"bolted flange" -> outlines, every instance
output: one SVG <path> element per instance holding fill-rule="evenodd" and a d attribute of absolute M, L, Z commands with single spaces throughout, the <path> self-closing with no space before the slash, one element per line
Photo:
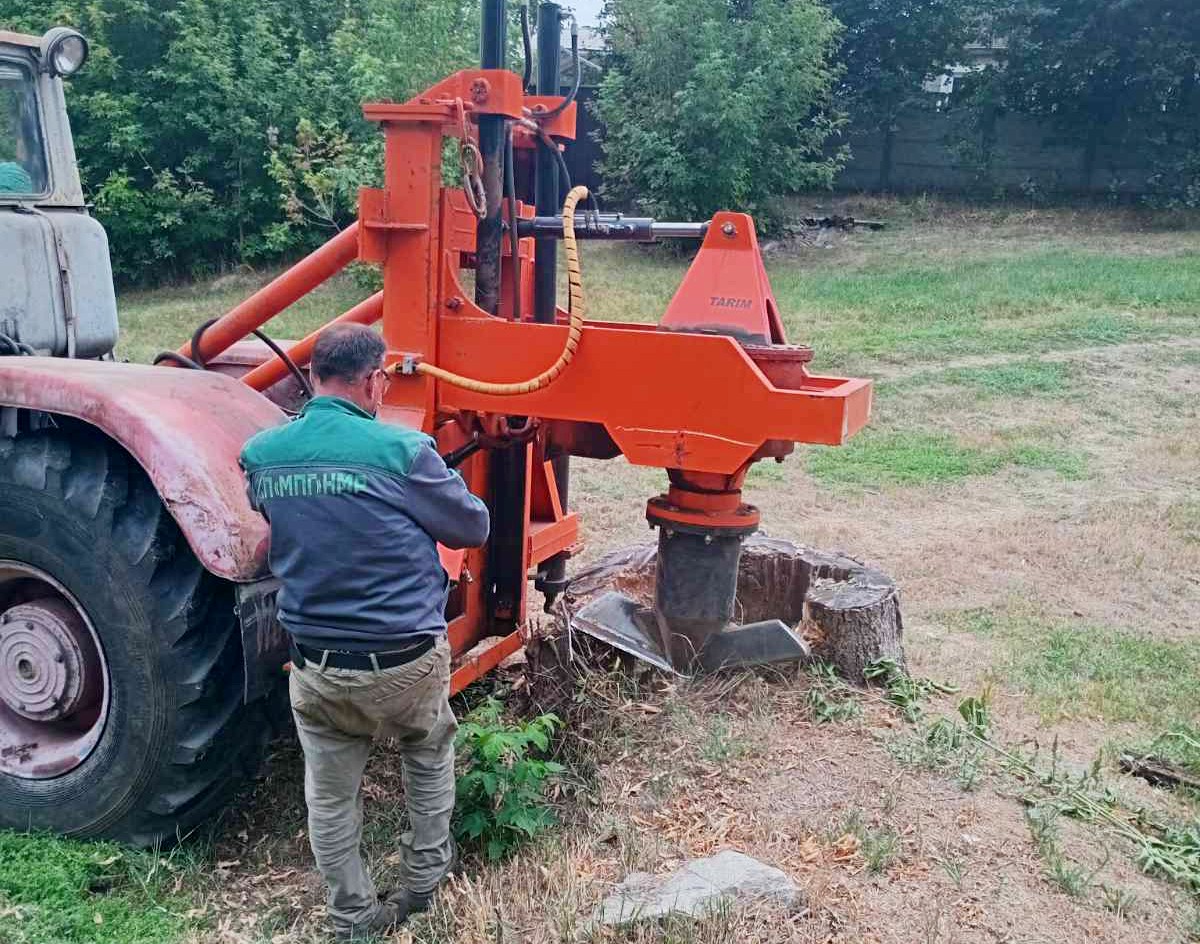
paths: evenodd
<path fill-rule="evenodd" d="M 47 722 L 62 720 L 97 702 L 103 692 L 103 667 L 90 631 L 78 612 L 64 600 L 49 597 L 15 606 L 6 611 L 0 624 L 0 701 L 17 714 L 32 721 Z"/>

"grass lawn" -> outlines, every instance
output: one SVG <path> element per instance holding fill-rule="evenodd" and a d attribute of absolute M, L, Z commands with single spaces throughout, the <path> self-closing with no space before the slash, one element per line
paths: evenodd
<path fill-rule="evenodd" d="M 770 247 L 766 261 L 791 339 L 816 348 L 815 371 L 877 378 L 873 426 L 843 449 L 806 449 L 790 463 L 755 467 L 747 486 L 770 534 L 867 558 L 903 587 L 910 667 L 986 702 L 998 738 L 1056 771 L 1092 771 L 1153 822 L 1189 823 L 1200 807 L 1119 776 L 1112 760 L 1121 748 L 1151 744 L 1200 769 L 1200 404 L 1200 222 L 1124 212 L 963 208 L 934 201 L 869 201 L 839 205 L 838 211 L 891 220 L 889 228 Z M 1141 873 L 1129 848 L 1097 826 L 1046 820 L 1046 798 L 1013 777 L 1013 760 L 994 766 L 959 745 L 953 750 L 871 702 L 847 711 L 827 681 L 750 679 L 713 693 L 635 681 L 613 691 L 580 690 L 612 709 L 588 731 L 587 789 L 562 804 L 575 825 L 506 866 L 472 864 L 469 875 L 405 942 L 586 940 L 639 942 L 796 941 L 1185 941 L 1197 929 L 1185 891 Z M 166 860 L 99 845 L 0 834 L 0 942 L 22 944 L 126 941 L 150 944 L 307 944 L 324 941 L 300 814 L 299 758 L 285 745 L 273 761 L 271 777 L 215 835 Z M 631 870 L 664 871 L 683 858 L 728 845 L 785 865 L 810 896 L 808 917 L 714 916 L 710 921 L 587 938 L 579 924 L 611 882 Z M 591 318 L 657 321 L 687 267 L 683 258 L 635 247 L 584 245 L 582 267 Z M 248 274 L 199 286 L 124 295 L 122 357 L 144 362 L 245 297 L 262 279 Z M 664 483 L 657 471 L 580 460 L 573 469 L 573 500 L 584 514 L 589 554 L 645 538 L 642 503 Z M 393 867 L 398 780 L 385 757 L 368 783 L 368 850 L 377 869 Z M 276 337 L 298 337 L 365 297 L 361 282 L 348 275 L 315 294 L 269 327 Z M 956 704 L 930 695 L 929 717 Z"/>
<path fill-rule="evenodd" d="M 154 854 L 137 852 L 106 843 L 83 844 L 45 836 L 29 837 L 0 832 L 0 939 L 9 944 L 158 944 L 179 939 L 189 926 L 190 899 L 173 888 L 176 868 Z"/>

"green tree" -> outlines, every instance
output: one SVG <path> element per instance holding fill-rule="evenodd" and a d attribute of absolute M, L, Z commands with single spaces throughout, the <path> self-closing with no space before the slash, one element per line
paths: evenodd
<path fill-rule="evenodd" d="M 1164 192 L 1195 205 L 1200 204 L 1200 6 L 1192 0 L 1062 0 L 1001 0 L 994 6 L 995 31 L 1008 39 L 1007 62 L 986 77 L 1003 108 L 1051 120 L 1063 136 L 1083 143 L 1084 153 L 1080 176 L 1082 187 L 1095 184 L 1100 150 L 1105 144 L 1144 155 L 1155 171 L 1151 182 Z"/>
<path fill-rule="evenodd" d="M 979 33 L 978 0 L 829 0 L 832 11 L 845 28 L 840 58 L 846 68 L 839 89 L 839 105 L 849 112 L 859 127 L 883 134 L 880 188 L 888 189 L 897 126 L 903 110 L 930 99 L 921 89 L 924 79 L 944 73 L 947 68 L 964 60 L 965 47 Z"/>
<path fill-rule="evenodd" d="M 602 169 L 608 195 L 659 216 L 704 219 L 723 209 L 746 209 L 770 222 L 775 197 L 810 187 L 829 185 L 841 164 L 841 155 L 829 156 L 825 144 L 841 122 L 829 108 L 838 70 L 831 64 L 840 30 L 826 8 L 816 0 L 609 0 L 603 19 L 610 50 L 609 67 L 598 94 L 597 111 L 606 128 Z"/>
<path fill-rule="evenodd" d="M 361 117 L 360 103 L 368 98 L 403 99 L 476 57 L 476 4 L 469 0 L 191 0 L 0 0 L 0 23 L 37 34 L 57 22 L 78 26 L 93 44 L 91 64 L 67 86 L 84 185 L 111 237 L 115 270 L 122 281 L 152 281 L 290 254 L 309 247 L 352 218 L 358 186 L 375 182 L 379 166 L 379 132 Z"/>

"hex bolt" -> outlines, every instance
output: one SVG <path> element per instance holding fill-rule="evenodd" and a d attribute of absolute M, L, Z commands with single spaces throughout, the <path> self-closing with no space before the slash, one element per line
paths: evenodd
<path fill-rule="evenodd" d="M 722 231 L 725 236 L 731 238 L 737 235 L 737 230 L 735 225 L 731 222 L 727 222 L 722 226 Z"/>
<path fill-rule="evenodd" d="M 706 545 L 710 545 L 713 543 L 713 539 L 712 535 L 705 535 L 704 542 Z"/>

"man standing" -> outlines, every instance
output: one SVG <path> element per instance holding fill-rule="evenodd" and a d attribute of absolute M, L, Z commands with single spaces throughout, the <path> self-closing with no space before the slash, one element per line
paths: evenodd
<path fill-rule="evenodd" d="M 449 829 L 455 794 L 453 741 L 458 726 L 449 704 L 449 651 L 444 614 L 449 583 L 435 545 L 463 548 L 484 544 L 490 531 L 488 509 L 444 463 L 429 436 L 375 421 L 389 380 L 384 367 L 385 344 L 375 332 L 360 325 L 326 329 L 316 343 L 311 364 L 317 395 L 293 423 L 258 434 L 241 454 L 253 503 L 268 519 L 271 531 L 270 568 L 280 580 L 279 619 L 292 638 L 291 703 L 306 763 L 305 787 L 311 846 L 329 890 L 328 912 L 339 940 L 354 940 L 389 931 L 414 912 L 426 910 L 437 886 L 454 866 L 455 851 Z M 402 836 L 402 887 L 381 902 L 361 857 L 363 773 L 373 739 L 396 738 L 402 752 L 410 830 Z"/>

